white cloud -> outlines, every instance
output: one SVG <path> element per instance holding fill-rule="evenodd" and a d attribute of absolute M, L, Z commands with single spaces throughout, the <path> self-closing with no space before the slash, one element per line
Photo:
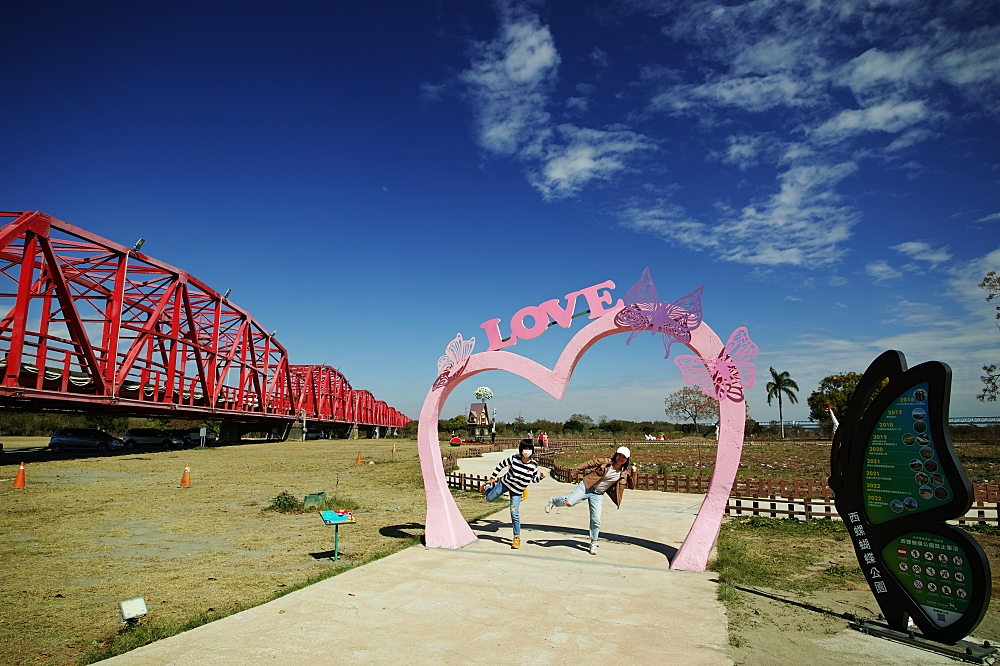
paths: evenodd
<path fill-rule="evenodd" d="M 664 35 L 686 54 L 683 63 L 645 63 L 638 84 L 649 89 L 648 112 L 697 117 L 701 127 L 756 124 L 769 132 L 730 134 L 723 145 L 708 146 L 706 157 L 747 170 L 766 162 L 778 167 L 775 185 L 782 190 L 767 201 L 754 201 L 735 217 L 723 212 L 714 219 L 693 220 L 686 214 L 663 216 L 660 204 L 651 205 L 652 215 L 636 215 L 632 204 L 625 223 L 691 247 L 710 248 L 722 259 L 757 264 L 823 265 L 838 260 L 858 218 L 857 211 L 839 204 L 836 183 L 844 177 L 831 173 L 846 164 L 873 157 L 894 158 L 902 152 L 945 133 L 942 128 L 970 111 L 957 106 L 963 96 L 988 113 L 1000 113 L 1000 28 L 970 19 L 968 6 L 883 0 L 855 0 L 839 3 L 820 3 L 809 0 L 740 0 L 724 3 L 712 0 L 625 0 L 630 10 L 665 18 Z M 800 181 L 804 168 L 827 172 L 822 185 Z M 934 265 L 950 258 L 946 250 L 925 250 L 921 256 Z M 871 267 L 882 280 L 900 274 L 883 261 Z M 912 159 L 902 166 L 915 174 L 926 169 Z M 788 128 L 783 135 L 774 129 L 776 120 Z M 684 202 L 673 200 L 671 211 Z"/>
<path fill-rule="evenodd" d="M 424 104 L 431 104 L 441 102 L 445 93 L 449 91 L 449 83 L 439 84 L 424 83 L 420 87 L 420 92 L 418 96 L 419 101 Z"/>
<path fill-rule="evenodd" d="M 610 57 L 608 53 L 597 47 L 595 47 L 589 56 L 594 65 L 600 69 L 607 68 L 610 62 Z"/>
<path fill-rule="evenodd" d="M 740 135 L 727 137 L 728 147 L 722 156 L 722 161 L 728 164 L 732 164 L 737 166 L 744 171 L 748 168 L 756 165 L 761 146 L 764 138 L 760 135 Z"/>
<path fill-rule="evenodd" d="M 913 146 L 926 140 L 938 136 L 938 133 L 928 130 L 920 128 L 915 128 L 906 131 L 887 146 L 885 150 L 889 153 L 897 152 Z"/>
<path fill-rule="evenodd" d="M 850 237 L 852 226 L 857 222 L 857 212 L 852 208 L 838 205 L 839 199 L 833 188 L 841 180 L 857 170 L 853 162 L 830 165 L 797 165 L 779 175 L 780 190 L 763 203 L 745 207 L 738 218 L 723 223 L 718 230 L 729 240 L 730 247 L 722 256 L 727 260 L 753 264 L 775 265 L 786 264 L 812 267 L 836 262 L 844 253 L 841 244 Z"/>
<path fill-rule="evenodd" d="M 1000 211 L 983 217 L 978 219 L 977 221 L 982 222 L 991 222 L 1000 220 Z"/>
<path fill-rule="evenodd" d="M 569 97 L 565 103 L 568 110 L 579 114 L 583 114 L 587 112 L 589 106 L 587 98 L 583 97 Z"/>
<path fill-rule="evenodd" d="M 869 262 L 866 266 L 865 270 L 868 275 L 879 281 L 887 281 L 902 278 L 902 272 L 892 268 L 885 260 L 874 262 Z"/>
<path fill-rule="evenodd" d="M 903 102 L 892 100 L 867 108 L 844 110 L 815 129 L 813 135 L 816 140 L 825 143 L 840 141 L 853 136 L 869 132 L 879 132 L 896 133 L 929 118 L 932 114 L 923 100 L 916 100 Z"/>
<path fill-rule="evenodd" d="M 537 141 L 549 122 L 549 115 L 545 108 L 548 102 L 548 92 L 556 80 L 558 66 L 561 60 L 549 28 L 541 23 L 537 16 L 522 12 L 515 13 L 509 10 L 504 12 L 500 34 L 492 42 L 477 45 L 478 57 L 458 79 L 467 86 L 470 97 L 477 108 L 479 143 L 487 150 L 498 155 L 513 155 L 526 144 Z"/>
<path fill-rule="evenodd" d="M 796 302 L 803 300 L 801 299 L 803 298 L 789 295 L 784 297 L 784 300 Z"/>
<path fill-rule="evenodd" d="M 898 323 L 912 327 L 951 327 L 953 323 L 941 305 L 923 302 L 916 302 L 904 300 L 897 305 L 890 308 L 897 315 L 890 319 L 884 319 L 882 323 L 891 324 Z"/>
<path fill-rule="evenodd" d="M 651 206 L 640 203 L 634 203 L 626 208 L 621 215 L 623 225 L 637 231 L 652 234 L 694 250 L 702 250 L 719 246 L 720 242 L 717 232 L 709 226 L 688 216 L 682 207 L 660 200 Z"/>
<path fill-rule="evenodd" d="M 858 169 L 858 160 L 875 157 L 892 159 L 923 142 L 948 134 L 945 127 L 978 112 L 1000 114 L 1000 26 L 977 25 L 959 5 L 901 4 L 902 0 L 855 0 L 839 3 L 818 3 L 813 0 L 738 0 L 729 4 L 711 0 L 623 0 L 628 9 L 665 18 L 662 34 L 684 53 L 683 61 L 642 62 L 634 89 L 646 90 L 646 112 L 696 117 L 701 125 L 743 127 L 707 150 L 708 156 L 746 171 L 763 163 L 777 167 L 772 195 L 757 196 L 735 213 L 731 203 L 708 215 L 689 215 L 687 203 L 678 200 L 630 201 L 621 214 L 623 225 L 690 248 L 710 251 L 720 259 L 758 266 L 825 266 L 840 260 L 860 214 L 838 196 L 838 183 Z M 577 118 L 591 111 L 595 85 L 573 82 L 558 89 L 577 90 L 555 100 L 561 60 L 554 33 L 526 4 L 500 3 L 500 28 L 492 41 L 476 44 L 471 66 L 457 77 L 476 113 L 477 141 L 488 154 L 522 161 L 529 181 L 547 201 L 575 196 L 593 181 L 611 181 L 638 165 L 640 155 L 656 149 L 658 140 L 621 126 L 585 127 L 554 122 L 551 112 Z M 601 71 L 610 64 L 609 53 L 595 46 L 586 56 Z M 950 258 L 946 250 L 928 249 L 923 260 L 935 265 Z M 899 271 L 880 261 L 870 265 L 884 279 Z M 423 93 L 430 99 L 443 93 L 431 86 Z M 921 164 L 911 159 L 904 167 L 921 171 Z M 766 132 L 757 132 L 752 123 L 766 122 Z M 962 97 L 975 106 L 959 108 Z"/>
<path fill-rule="evenodd" d="M 857 222 L 857 213 L 852 208 L 839 205 L 839 199 L 833 190 L 835 184 L 855 171 L 854 163 L 848 162 L 832 166 L 797 165 L 780 174 L 781 189 L 765 200 L 749 205 L 734 215 L 715 224 L 702 222 L 688 216 L 682 207 L 660 201 L 648 206 L 633 202 L 621 215 L 623 225 L 636 230 L 652 233 L 668 241 L 698 250 L 710 249 L 722 260 L 761 266 L 793 265 L 813 267 L 834 263 L 844 254 L 842 243 L 850 237 L 852 226 Z"/>
<path fill-rule="evenodd" d="M 561 59 L 549 27 L 542 24 L 538 16 L 523 8 L 502 6 L 500 32 L 493 41 L 476 45 L 477 56 L 468 69 L 458 76 L 477 112 L 478 142 L 487 152 L 504 157 L 515 157 L 529 164 L 528 179 L 548 201 L 575 195 L 591 180 L 607 180 L 626 168 L 626 157 L 638 151 L 654 149 L 655 144 L 643 136 L 620 126 L 599 129 L 583 128 L 570 124 L 553 127 L 548 109 L 552 89 L 556 82 Z M 584 97 L 569 97 L 565 104 L 567 108 L 579 114 L 587 112 L 588 100 Z M 596 48 L 590 56 L 599 67 L 607 65 L 608 55 Z M 593 90 L 592 86 L 576 86 L 585 95 Z"/>
<path fill-rule="evenodd" d="M 889 91 L 907 87 L 927 87 L 933 77 L 927 65 L 927 59 L 930 54 L 929 48 L 925 45 L 917 48 L 904 49 L 896 52 L 888 52 L 875 48 L 870 49 L 846 64 L 841 70 L 837 78 L 837 83 L 848 86 L 858 97 L 880 96 Z"/>
<path fill-rule="evenodd" d="M 707 83 L 677 85 L 654 97 L 651 102 L 652 110 L 665 111 L 678 114 L 695 113 L 707 107 L 732 107 L 752 112 L 760 112 L 781 106 L 804 106 L 812 103 L 813 88 L 783 73 L 764 76 L 726 77 Z"/>
<path fill-rule="evenodd" d="M 543 195 L 545 199 L 557 199 L 572 195 L 579 191 L 584 184 L 594 179 L 606 180 L 625 168 L 624 157 L 635 151 L 655 148 L 643 136 L 626 130 L 611 131 L 585 129 L 566 124 L 557 128 L 562 141 L 550 143 L 545 149 L 540 169 L 532 178 L 532 183 Z"/>
<path fill-rule="evenodd" d="M 948 251 L 947 246 L 935 249 L 928 243 L 921 241 L 909 241 L 890 247 L 895 250 L 915 260 L 929 262 L 934 267 L 951 259 L 952 255 Z"/>

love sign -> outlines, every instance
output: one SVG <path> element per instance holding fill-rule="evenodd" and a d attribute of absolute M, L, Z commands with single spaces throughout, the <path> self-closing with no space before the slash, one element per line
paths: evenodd
<path fill-rule="evenodd" d="M 550 319 L 564 328 L 570 328 L 576 304 L 581 295 L 585 297 L 590 313 L 589 320 L 597 319 L 622 305 L 621 300 L 613 308 L 604 308 L 605 303 L 609 305 L 614 301 L 609 291 L 615 288 L 614 281 L 608 280 L 602 283 L 565 295 L 566 306 L 560 306 L 559 299 L 552 299 L 535 306 L 524 307 L 515 313 L 510 322 L 511 335 L 506 339 L 502 338 L 499 328 L 501 319 L 497 318 L 483 322 L 480 327 L 486 331 L 491 351 L 495 351 L 512 346 L 520 339 L 533 339 L 543 334 L 550 324 Z M 533 322 L 527 327 L 524 322 L 529 318 Z"/>

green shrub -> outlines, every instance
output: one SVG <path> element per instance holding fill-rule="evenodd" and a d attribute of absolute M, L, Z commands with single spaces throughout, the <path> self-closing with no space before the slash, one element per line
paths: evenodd
<path fill-rule="evenodd" d="M 303 502 L 283 489 L 265 510 L 281 512 L 282 513 L 299 513 L 303 511 Z"/>
<path fill-rule="evenodd" d="M 982 523 L 974 523 L 960 526 L 968 532 L 978 533 L 995 536 L 1000 536 L 1000 527 Z"/>
<path fill-rule="evenodd" d="M 358 509 L 360 505 L 355 501 L 349 498 L 341 496 L 335 494 L 327 495 L 327 500 L 322 506 L 312 507 L 306 510 L 310 512 L 326 510 L 347 509 L 354 511 Z"/>

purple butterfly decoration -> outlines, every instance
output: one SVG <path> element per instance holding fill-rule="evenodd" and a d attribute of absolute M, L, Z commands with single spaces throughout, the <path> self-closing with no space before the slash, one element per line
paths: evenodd
<path fill-rule="evenodd" d="M 724 348 L 716 358 L 709 359 L 692 355 L 682 355 L 675 358 L 675 364 L 680 368 L 685 383 L 692 386 L 697 386 L 707 395 L 718 400 L 728 399 L 734 402 L 742 402 L 744 398 L 744 390 L 753 387 L 757 368 L 750 361 L 759 354 L 758 346 L 750 339 L 748 331 L 745 327 L 739 327 L 733 332 Z"/>
<path fill-rule="evenodd" d="M 702 323 L 702 310 L 701 299 L 704 285 L 671 304 L 660 301 L 647 267 L 638 281 L 627 293 L 625 299 L 626 307 L 615 316 L 615 324 L 619 326 L 628 326 L 633 330 L 625 343 L 627 344 L 643 330 L 650 329 L 652 334 L 661 332 L 665 351 L 665 358 L 669 357 L 671 345 L 676 341 L 686 345 L 691 339 L 691 332 Z"/>

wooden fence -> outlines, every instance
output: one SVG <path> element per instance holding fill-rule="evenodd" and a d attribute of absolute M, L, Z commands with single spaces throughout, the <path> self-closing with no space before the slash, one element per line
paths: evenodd
<path fill-rule="evenodd" d="M 834 493 L 825 482 L 803 481 L 737 480 L 727 504 L 727 516 L 758 516 L 774 518 L 789 518 L 806 521 L 819 518 L 840 520 L 834 504 Z M 1000 511 L 997 506 L 1000 501 L 1000 484 L 989 483 L 981 484 L 973 483 L 974 499 L 972 508 L 963 516 L 947 522 L 959 525 L 980 524 L 1000 526 Z"/>
<path fill-rule="evenodd" d="M 786 518 L 807 521 L 817 519 L 840 519 L 833 500 L 824 498 L 812 499 L 739 497 L 730 495 L 727 506 L 727 515 L 736 517 L 751 516 L 757 516 L 773 518 Z"/>
<path fill-rule="evenodd" d="M 446 473 L 447 482 L 449 487 L 454 489 L 478 492 L 480 486 L 486 483 L 490 477 L 456 472 Z"/>
<path fill-rule="evenodd" d="M 787 518 L 806 521 L 816 519 L 840 519 L 834 503 L 835 495 L 825 480 L 738 479 L 734 482 L 727 505 L 727 516 L 757 516 L 775 518 Z M 980 524 L 1000 526 L 1000 483 L 973 484 L 973 507 L 962 517 L 948 522 L 959 525 Z M 712 477 L 653 474 L 642 473 L 637 475 L 637 489 L 663 492 L 706 493 Z M 442 456 L 446 470 L 455 468 L 460 457 L 478 457 L 484 453 L 501 451 L 510 447 L 498 441 L 494 446 L 467 446 Z M 557 481 L 571 483 L 579 481 L 573 477 L 572 469 L 554 464 L 555 455 L 560 451 L 551 451 L 536 456 L 540 465 L 551 468 L 550 477 Z M 476 491 L 490 477 L 455 472 L 446 474 L 450 488 Z"/>

